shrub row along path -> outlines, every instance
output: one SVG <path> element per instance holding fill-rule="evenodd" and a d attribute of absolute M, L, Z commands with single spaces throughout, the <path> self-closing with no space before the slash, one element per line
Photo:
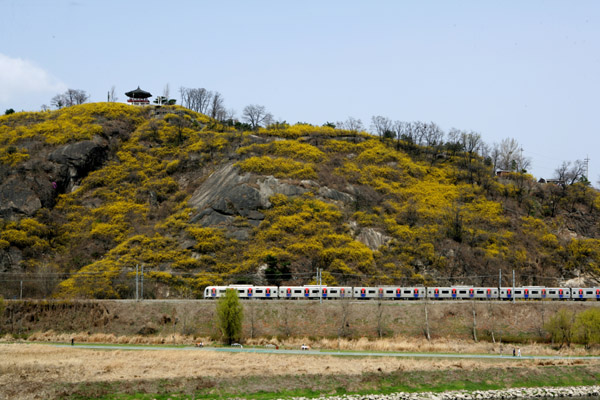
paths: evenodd
<path fill-rule="evenodd" d="M 587 360 L 600 360 L 600 356 L 575 356 L 523 355 L 520 357 L 513 357 L 512 354 L 463 354 L 441 353 L 415 353 L 393 352 L 358 352 L 346 351 L 340 352 L 333 350 L 328 351 L 314 350 L 300 350 L 257 348 L 245 348 L 233 347 L 229 348 L 221 347 L 177 347 L 161 346 L 103 345 L 84 344 L 70 345 L 58 344 L 54 347 L 57 347 L 102 350 L 170 350 L 193 351 L 211 351 L 235 353 L 285 354 L 288 355 L 313 355 L 367 357 L 381 357 L 432 358 L 491 359 L 512 359 L 516 360 L 523 359 L 536 360 L 534 359 L 547 360 L 574 360 L 578 359 Z"/>

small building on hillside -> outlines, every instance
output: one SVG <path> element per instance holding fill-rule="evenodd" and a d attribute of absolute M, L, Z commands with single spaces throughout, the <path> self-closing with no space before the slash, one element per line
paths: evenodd
<path fill-rule="evenodd" d="M 128 98 L 127 102 L 133 105 L 142 106 L 149 105 L 150 103 L 149 98 L 153 95 L 149 92 L 142 90 L 138 85 L 138 88 L 134 90 L 124 93 Z"/>

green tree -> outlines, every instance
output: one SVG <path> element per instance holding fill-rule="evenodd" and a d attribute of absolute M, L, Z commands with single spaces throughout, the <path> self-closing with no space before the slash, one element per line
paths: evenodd
<path fill-rule="evenodd" d="M 575 316 L 572 311 L 564 308 L 562 308 L 553 316 L 552 316 L 544 328 L 551 334 L 553 344 L 560 343 L 560 347 L 566 344 L 569 348 L 573 338 L 573 327 Z"/>
<path fill-rule="evenodd" d="M 600 343 L 600 309 L 594 308 L 589 309 L 577 314 L 573 328 L 575 339 L 585 345 L 586 349 L 590 349 L 591 345 Z"/>
<path fill-rule="evenodd" d="M 9 115 L 15 113 L 15 110 L 11 108 L 10 108 L 6 110 L 5 111 L 5 115 Z"/>
<path fill-rule="evenodd" d="M 242 331 L 243 309 L 238 297 L 237 291 L 233 289 L 227 289 L 225 295 L 220 298 L 217 304 L 217 324 L 222 334 L 224 342 L 231 344 L 240 340 Z"/>

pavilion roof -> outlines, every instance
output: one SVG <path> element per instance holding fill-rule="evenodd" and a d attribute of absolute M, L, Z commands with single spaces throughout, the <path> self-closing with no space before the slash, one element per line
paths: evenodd
<path fill-rule="evenodd" d="M 152 96 L 152 94 L 148 92 L 143 90 L 138 86 L 138 88 L 134 90 L 125 93 L 125 95 L 131 98 L 147 98 Z"/>

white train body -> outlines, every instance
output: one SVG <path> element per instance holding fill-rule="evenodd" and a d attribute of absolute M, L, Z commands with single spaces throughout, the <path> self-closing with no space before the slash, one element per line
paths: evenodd
<path fill-rule="evenodd" d="M 600 301 L 600 287 L 582 288 L 571 288 L 532 286 L 518 287 L 483 287 L 461 286 L 439 287 L 435 286 L 429 287 L 415 286 L 411 287 L 389 286 L 379 286 L 375 287 L 363 286 L 350 287 L 346 286 L 309 285 L 299 286 L 265 286 L 243 285 L 231 285 L 227 286 L 209 286 L 205 288 L 204 299 L 216 299 L 224 295 L 228 289 L 236 290 L 240 299 L 259 299 L 266 300 L 270 299 L 307 300 L 324 299 L 383 300 L 417 300 L 426 298 L 432 300 L 560 300 Z"/>

